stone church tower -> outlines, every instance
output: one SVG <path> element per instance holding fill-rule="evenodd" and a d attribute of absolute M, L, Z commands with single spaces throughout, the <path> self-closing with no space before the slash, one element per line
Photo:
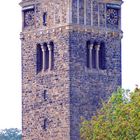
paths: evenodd
<path fill-rule="evenodd" d="M 97 107 L 99 107 L 100 99 L 107 99 L 108 96 L 121 85 L 121 40 L 122 36 L 121 25 L 121 8 L 122 0 L 23 0 L 20 4 L 22 8 L 22 31 L 20 35 L 22 50 L 22 120 L 23 140 L 80 140 L 79 132 L 81 117 L 88 119 L 93 115 Z"/>

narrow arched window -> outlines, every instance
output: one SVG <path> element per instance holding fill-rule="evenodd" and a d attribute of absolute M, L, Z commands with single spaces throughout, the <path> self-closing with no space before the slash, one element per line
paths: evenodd
<path fill-rule="evenodd" d="M 47 101 L 48 97 L 48 94 L 46 90 L 44 90 L 43 95 L 44 101 Z"/>
<path fill-rule="evenodd" d="M 47 24 L 47 12 L 44 12 L 43 15 L 43 25 L 46 26 Z"/>
<path fill-rule="evenodd" d="M 100 43 L 99 57 L 99 68 L 104 70 L 105 68 L 106 70 L 106 56 L 105 43 L 103 42 Z"/>
<path fill-rule="evenodd" d="M 48 119 L 45 118 L 44 121 L 43 128 L 45 131 L 48 127 Z"/>
<path fill-rule="evenodd" d="M 96 50 L 95 46 L 93 46 L 92 53 L 92 68 L 94 68 L 95 70 L 96 66 Z"/>
<path fill-rule="evenodd" d="M 91 42 L 87 41 L 86 49 L 87 59 L 87 68 L 90 68 L 90 43 Z"/>
<path fill-rule="evenodd" d="M 37 54 L 36 52 L 37 64 L 37 73 L 41 71 L 42 70 L 43 62 L 42 63 L 43 59 L 41 45 L 39 44 L 37 44 L 37 52 L 36 50 Z"/>
<path fill-rule="evenodd" d="M 94 46 L 94 44 L 89 41 L 87 41 L 87 49 L 86 47 L 87 55 L 87 68 L 93 69 L 91 68 L 96 68 L 96 50 Z"/>
<path fill-rule="evenodd" d="M 44 54 L 45 55 L 44 58 L 43 62 L 44 60 L 44 66 L 45 64 L 44 69 L 45 70 L 49 69 L 49 56 L 50 54 L 49 49 L 47 43 L 44 43 L 43 45 L 45 53 L 44 51 Z"/>
<path fill-rule="evenodd" d="M 54 45 L 53 41 L 50 41 L 48 45 L 49 53 L 49 61 L 50 65 L 49 63 L 49 69 L 52 69 L 54 66 Z"/>

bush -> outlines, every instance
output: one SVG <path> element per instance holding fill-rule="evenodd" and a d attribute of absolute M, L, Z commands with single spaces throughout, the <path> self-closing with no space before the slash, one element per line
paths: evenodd
<path fill-rule="evenodd" d="M 124 98 L 126 91 L 122 89 L 120 89 L 115 93 L 113 93 L 108 102 L 103 102 L 102 100 L 102 105 L 103 105 L 101 109 L 97 111 L 97 112 L 96 116 L 92 116 L 94 117 L 89 121 L 85 120 L 82 122 L 82 126 L 80 131 L 82 140 L 140 140 L 140 90 L 137 88 L 134 92 L 130 94 L 130 98 Z"/>
<path fill-rule="evenodd" d="M 21 130 L 20 130 L 16 128 L 8 128 L 10 129 L 6 129 L 0 130 L 0 140 L 21 140 L 22 136 L 21 135 Z"/>

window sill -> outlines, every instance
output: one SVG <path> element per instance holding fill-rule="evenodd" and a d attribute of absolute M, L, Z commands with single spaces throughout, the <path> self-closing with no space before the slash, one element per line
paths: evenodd
<path fill-rule="evenodd" d="M 41 71 L 36 74 L 37 75 L 42 76 L 48 74 L 50 74 L 54 71 L 52 69 L 48 69 L 44 71 L 44 70 Z"/>
<path fill-rule="evenodd" d="M 93 69 L 85 67 L 85 72 L 90 74 L 94 74 L 92 73 L 97 74 L 107 75 L 107 70 L 106 69 L 102 70 L 104 69 L 99 69 L 91 68 Z"/>

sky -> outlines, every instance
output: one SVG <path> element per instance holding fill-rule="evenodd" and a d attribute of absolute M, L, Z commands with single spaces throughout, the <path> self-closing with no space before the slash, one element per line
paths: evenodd
<path fill-rule="evenodd" d="M 0 129 L 9 128 L 17 128 L 21 129 L 21 45 L 19 37 L 21 30 L 21 7 L 17 4 L 21 1 L 17 0 L 5 0 L 1 2 L 0 13 L 0 70 Z M 140 34 L 139 36 L 140 30 L 140 15 L 139 17 L 140 10 L 139 6 L 140 4 L 139 0 L 126 0 L 122 7 L 122 29 L 124 33 L 124 36 L 122 40 L 122 87 L 126 89 L 134 89 L 136 84 L 140 85 L 140 62 L 139 64 L 140 56 L 140 48 L 139 44 Z"/>

